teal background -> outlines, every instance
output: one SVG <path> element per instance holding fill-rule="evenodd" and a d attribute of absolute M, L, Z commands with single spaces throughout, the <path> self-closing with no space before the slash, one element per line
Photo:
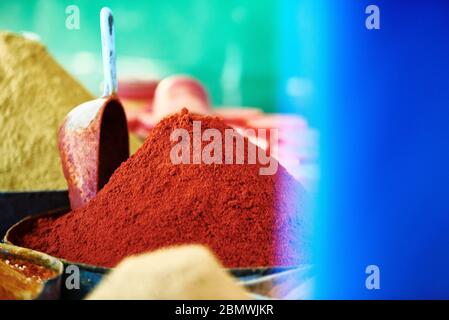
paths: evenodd
<path fill-rule="evenodd" d="M 255 1 L 251 0 L 229 0 L 225 1 L 211 0 L 130 1 L 54 0 L 17 0 L 0 2 L 0 30 L 27 31 L 37 33 L 55 57 L 96 95 L 100 93 L 100 82 L 102 78 L 101 54 L 99 24 L 99 12 L 102 6 L 109 6 L 115 14 L 118 67 L 119 77 L 162 77 L 176 73 L 188 73 L 200 79 L 206 86 L 215 105 L 245 105 L 261 107 L 267 111 L 276 111 L 279 70 L 279 27 L 279 2 L 272 0 Z M 75 4 L 80 8 L 80 30 L 70 30 L 66 28 L 66 7 Z"/>

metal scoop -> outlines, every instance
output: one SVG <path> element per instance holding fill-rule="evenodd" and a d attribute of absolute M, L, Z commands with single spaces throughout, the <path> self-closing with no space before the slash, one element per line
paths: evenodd
<path fill-rule="evenodd" d="M 129 141 L 126 117 L 123 107 L 117 97 L 116 60 L 114 38 L 114 24 L 112 13 L 109 8 L 102 8 L 100 18 L 104 75 L 104 90 L 103 97 L 80 105 L 73 109 L 66 117 L 59 130 L 59 150 L 65 177 L 67 181 L 71 208 L 75 209 L 85 205 L 105 185 L 116 168 L 129 157 Z"/>

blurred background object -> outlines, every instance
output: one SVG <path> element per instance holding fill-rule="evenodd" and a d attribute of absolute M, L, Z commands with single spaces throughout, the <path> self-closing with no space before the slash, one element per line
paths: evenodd
<path fill-rule="evenodd" d="M 315 1 L 317 6 L 326 7 L 319 15 L 324 18 L 321 25 L 327 33 L 326 46 L 321 52 L 321 66 L 326 66 L 325 81 L 327 103 L 321 104 L 315 111 L 320 120 L 320 181 L 314 227 L 317 231 L 316 244 L 317 289 L 316 297 L 338 299 L 447 299 L 449 295 L 449 203 L 448 198 L 449 164 L 449 18 L 449 2 L 442 0 L 420 1 L 388 0 L 354 1 Z M 380 30 L 368 30 L 365 26 L 366 8 L 374 2 L 380 10 Z M 376 277 L 380 286 L 372 287 Z"/>
<path fill-rule="evenodd" d="M 152 252 L 135 255 L 122 260 L 88 296 L 87 300 L 165 300 L 169 299 L 174 300 L 249 300 L 252 295 L 228 273 L 210 250 L 203 246 L 197 245 L 185 245 L 164 248 Z"/>
<path fill-rule="evenodd" d="M 276 111 L 276 87 L 278 64 L 278 15 L 278 5 L 276 0 L 258 1 L 232 1 L 174 0 L 169 2 L 152 0 L 146 1 L 133 1 L 132 5 L 119 0 L 101 1 L 79 0 L 18 0 L 16 1 L 1 1 L 0 6 L 0 29 L 34 32 L 64 66 L 90 89 L 94 95 L 98 95 L 99 84 L 102 79 L 101 66 L 101 50 L 99 42 L 98 13 L 103 5 L 107 5 L 113 10 L 116 16 L 118 71 L 121 78 L 160 79 L 174 73 L 190 74 L 205 84 L 213 99 L 214 105 L 257 105 L 268 111 Z M 78 6 L 80 14 L 80 28 L 71 30 L 66 27 L 66 8 L 71 5 Z"/>

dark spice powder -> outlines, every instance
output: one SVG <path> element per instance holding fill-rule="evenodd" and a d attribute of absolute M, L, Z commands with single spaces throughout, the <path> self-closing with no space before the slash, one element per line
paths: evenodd
<path fill-rule="evenodd" d="M 110 267 L 115 265 L 126 256 L 167 246 L 190 243 L 203 244 L 212 249 L 227 267 L 286 266 L 304 262 L 304 192 L 302 186 L 287 173 L 281 165 L 275 175 L 259 175 L 260 164 L 171 164 L 170 151 L 175 142 L 170 142 L 170 135 L 175 128 L 183 128 L 189 131 L 192 137 L 192 124 L 195 119 L 201 121 L 203 131 L 209 128 L 215 128 L 222 132 L 224 147 L 224 130 L 230 128 L 217 118 L 192 115 L 185 109 L 179 113 L 162 120 L 152 131 L 141 149 L 118 168 L 103 189 L 86 206 L 56 218 L 42 218 L 37 220 L 32 230 L 20 239 L 21 245 L 72 261 Z"/>

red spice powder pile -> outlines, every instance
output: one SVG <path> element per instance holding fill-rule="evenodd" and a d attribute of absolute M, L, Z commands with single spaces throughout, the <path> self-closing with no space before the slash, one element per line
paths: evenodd
<path fill-rule="evenodd" d="M 70 261 L 110 267 L 115 265 L 126 256 L 167 246 L 190 243 L 203 244 L 212 249 L 227 267 L 286 266 L 304 262 L 304 192 L 302 186 L 279 165 L 276 175 L 259 175 L 260 164 L 193 164 L 171 164 L 170 151 L 176 142 L 170 141 L 170 135 L 175 128 L 183 128 L 189 131 L 192 138 L 192 125 L 194 120 L 201 121 L 201 129 L 215 128 L 222 132 L 224 147 L 225 141 L 224 130 L 230 128 L 217 118 L 192 115 L 185 109 L 179 113 L 162 120 L 152 131 L 141 149 L 119 167 L 102 190 L 86 206 L 56 218 L 42 218 L 36 221 L 31 231 L 21 237 L 20 245 L 44 252 Z M 248 142 L 245 138 L 245 154 Z"/>

